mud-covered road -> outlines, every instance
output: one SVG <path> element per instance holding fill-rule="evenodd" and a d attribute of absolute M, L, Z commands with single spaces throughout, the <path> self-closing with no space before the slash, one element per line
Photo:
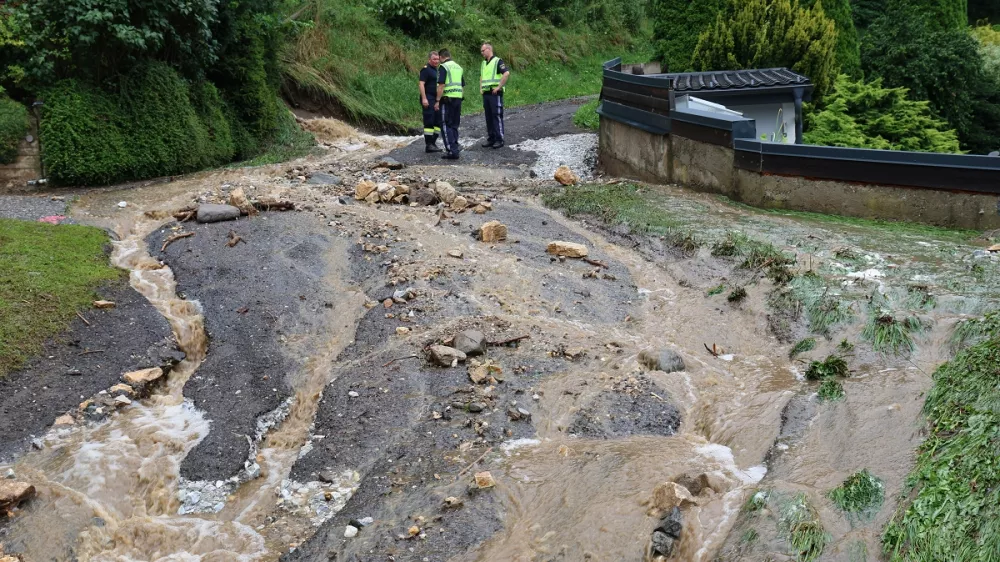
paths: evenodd
<path fill-rule="evenodd" d="M 741 257 L 674 244 L 665 235 L 605 222 L 597 207 L 577 220 L 542 205 L 542 195 L 563 192 L 548 170 L 567 162 L 582 176 L 592 175 L 596 136 L 576 130 L 570 121 L 578 102 L 550 104 L 509 112 L 507 148 L 468 147 L 461 161 L 447 164 L 423 153 L 422 140 L 367 136 L 333 121 L 306 124 L 320 138 L 322 153 L 281 166 L 204 172 L 181 180 L 80 192 L 69 208 L 74 221 L 98 225 L 117 232 L 111 259 L 129 272 L 134 292 L 114 297 L 122 304 L 108 326 L 75 325 L 47 354 L 1 385 L 24 387 L 0 395 L 2 454 L 18 456 L 0 470 L 32 484 L 38 494 L 0 522 L 0 545 L 23 560 L 294 561 L 649 560 L 668 541 L 674 560 L 795 559 L 784 532 L 781 498 L 804 494 L 830 532 L 830 545 L 819 560 L 849 560 L 858 545 L 877 549 L 877 531 L 898 501 L 893 493 L 872 523 L 853 527 L 826 502 L 826 492 L 856 470 L 872 468 L 890 490 L 900 490 L 920 436 L 920 396 L 930 384 L 929 371 L 946 356 L 947 328 L 971 310 L 954 305 L 923 312 L 930 326 L 912 355 L 874 354 L 860 339 L 864 312 L 821 337 L 806 360 L 790 358 L 789 344 L 807 334 L 807 312 L 779 317 L 772 306 L 779 287 Z M 887 269 L 887 259 L 906 266 L 933 261 L 906 257 L 906 247 L 924 243 L 938 251 L 936 266 L 961 259 L 973 246 L 908 235 L 891 257 L 875 254 L 878 235 L 859 236 L 852 227 L 764 215 L 674 187 L 647 191 L 649 202 L 690 221 L 703 237 L 734 229 L 769 240 L 796 256 L 794 269 L 844 256 L 851 247 L 860 266 Z M 74 425 L 41 431 L 80 402 L 112 386 L 123 372 L 153 365 L 150 345 L 162 341 L 188 354 L 150 393 L 100 415 L 79 415 Z M 177 221 L 171 215 L 184 206 L 229 200 L 239 188 L 252 200 L 291 201 L 295 211 L 267 211 L 211 225 Z M 815 384 L 803 380 L 805 365 L 833 353 L 842 339 L 859 348 L 847 355 L 846 399 L 835 403 L 818 402 Z M 106 341 L 116 349 L 105 361 L 87 366 L 92 378 L 61 379 L 67 355 Z M 774 520 L 749 518 L 740 508 L 766 486 Z M 586 258 L 558 256 L 547 251 L 553 241 L 583 245 Z M 483 225 L 496 220 L 506 230 L 506 238 L 483 240 Z M 896 280 L 880 278 L 858 290 L 891 292 Z M 481 137 L 476 117 L 465 117 L 463 136 Z M 852 274 L 814 267 L 838 283 Z M 596 180 L 609 190 L 619 184 L 603 177 Z M 945 290 L 925 279 L 924 291 Z"/>

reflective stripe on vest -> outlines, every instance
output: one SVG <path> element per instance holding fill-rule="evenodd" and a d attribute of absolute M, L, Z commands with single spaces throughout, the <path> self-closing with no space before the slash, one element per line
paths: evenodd
<path fill-rule="evenodd" d="M 481 72 L 480 89 L 482 93 L 485 93 L 500 86 L 501 78 L 497 73 L 499 57 L 493 56 L 489 62 L 484 60 L 481 65 Z"/>
<path fill-rule="evenodd" d="M 453 61 L 449 60 L 440 65 L 446 69 L 446 80 L 443 95 L 445 97 L 463 99 L 463 89 L 462 84 L 463 68 Z"/>

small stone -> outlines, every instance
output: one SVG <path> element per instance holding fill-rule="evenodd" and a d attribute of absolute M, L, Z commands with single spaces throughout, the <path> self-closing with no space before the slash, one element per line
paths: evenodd
<path fill-rule="evenodd" d="M 112 301 L 102 300 L 93 301 L 93 307 L 100 309 L 108 309 L 116 307 L 116 303 Z"/>
<path fill-rule="evenodd" d="M 390 298 L 385 300 L 382 303 L 384 307 L 386 309 L 392 308 L 393 304 L 393 300 Z"/>
<path fill-rule="evenodd" d="M 410 328 L 401 326 L 396 328 L 396 334 L 400 336 L 402 336 L 406 335 L 410 333 Z"/>
<path fill-rule="evenodd" d="M 35 493 L 35 489 L 33 485 L 23 482 L 9 480 L 4 481 L 0 481 L 0 513 L 7 509 L 15 507 L 21 503 L 32 498 Z"/>
<path fill-rule="evenodd" d="M 489 471 L 484 471 L 475 474 L 474 476 L 476 485 L 479 489 L 486 489 L 494 487 L 497 483 Z"/>
<path fill-rule="evenodd" d="M 358 520 L 359 523 L 364 527 L 371 526 L 374 522 L 374 518 L 370 516 L 366 516 Z"/>
<path fill-rule="evenodd" d="M 439 199 L 447 205 L 451 205 L 455 200 L 457 196 L 456 190 L 447 182 L 439 181 L 435 183 L 434 188 L 435 193 Z"/>
<path fill-rule="evenodd" d="M 686 367 L 683 358 L 676 352 L 670 349 L 664 348 L 657 350 L 644 350 L 639 353 L 638 358 L 638 362 L 644 367 L 650 370 L 657 371 L 662 371 L 667 373 L 679 371 L 684 371 Z"/>
<path fill-rule="evenodd" d="M 429 348 L 428 357 L 431 362 L 440 366 L 446 367 L 450 367 L 454 365 L 458 362 L 464 362 L 466 359 L 466 354 L 459 350 L 451 347 L 440 345 L 434 345 Z"/>
<path fill-rule="evenodd" d="M 31 444 L 34 449 L 38 450 L 42 450 L 44 447 L 44 443 L 41 439 L 37 438 L 31 441 Z"/>
<path fill-rule="evenodd" d="M 338 482 L 339 480 L 337 476 L 334 472 L 328 471 L 323 471 L 318 474 L 318 478 L 320 482 L 331 484 Z"/>
<path fill-rule="evenodd" d="M 680 539 L 683 527 L 682 513 L 678 507 L 674 507 L 671 512 L 662 518 L 656 530 L 674 539 Z"/>
<path fill-rule="evenodd" d="M 467 408 L 469 412 L 474 413 L 479 413 L 486 409 L 486 404 L 481 402 L 473 402 L 468 404 Z"/>
<path fill-rule="evenodd" d="M 455 258 L 462 258 L 464 254 L 463 254 L 462 250 L 457 249 L 453 249 L 448 251 L 448 255 Z"/>
<path fill-rule="evenodd" d="M 498 221 L 490 221 L 480 226 L 480 240 L 485 243 L 491 243 L 506 240 L 507 238 L 507 227 Z"/>
<path fill-rule="evenodd" d="M 417 535 L 420 534 L 420 529 L 417 525 L 412 525 L 408 530 L 409 535 L 412 537 Z"/>
<path fill-rule="evenodd" d="M 563 165 L 558 167 L 554 174 L 554 178 L 562 185 L 574 185 L 580 181 L 580 178 L 575 174 L 572 171 L 568 166 Z"/>
<path fill-rule="evenodd" d="M 198 208 L 196 219 L 199 223 L 210 223 L 233 220 L 240 217 L 240 209 L 232 205 L 212 204 L 201 204 Z"/>
<path fill-rule="evenodd" d="M 443 507 L 446 509 L 452 509 L 460 507 L 465 503 L 462 500 L 453 496 L 451 496 L 444 499 Z"/>
<path fill-rule="evenodd" d="M 463 352 L 468 356 L 477 356 L 486 353 L 486 337 L 482 332 L 475 330 L 466 330 L 456 335 L 454 339 L 453 347 Z"/>
<path fill-rule="evenodd" d="M 68 414 L 63 415 L 56 418 L 53 425 L 58 426 L 62 426 L 75 425 L 75 420 L 72 416 Z"/>
<path fill-rule="evenodd" d="M 378 162 L 377 167 L 384 167 L 393 170 L 398 170 L 403 168 L 405 166 L 403 164 L 393 158 L 389 157 L 384 157 Z"/>
<path fill-rule="evenodd" d="M 9 467 L 5 473 L 5 479 L 14 479 L 15 477 L 15 471 L 10 468 Z"/>
<path fill-rule="evenodd" d="M 120 208 L 126 208 L 128 205 L 129 204 L 125 201 L 121 201 L 116 205 Z"/>
<path fill-rule="evenodd" d="M 112 395 L 118 394 L 131 395 L 134 393 L 134 389 L 130 385 L 122 383 L 118 383 L 110 388 L 109 391 Z"/>
<path fill-rule="evenodd" d="M 547 253 L 555 255 L 576 258 L 586 257 L 588 254 L 588 250 L 585 245 L 563 241 L 552 241 L 547 246 Z"/>
<path fill-rule="evenodd" d="M 355 398 L 360 396 L 358 392 L 354 391 L 349 391 L 348 394 L 349 397 Z"/>
<path fill-rule="evenodd" d="M 124 381 L 132 386 L 149 384 L 157 381 L 164 376 L 163 370 L 159 367 L 154 367 L 130 372 L 123 375 Z"/>
<path fill-rule="evenodd" d="M 120 405 L 129 405 L 133 402 L 127 397 L 122 395 L 118 395 L 114 400 L 115 404 Z"/>
<path fill-rule="evenodd" d="M 229 204 L 240 209 L 241 214 L 252 215 L 258 213 L 247 197 L 242 187 L 237 187 L 230 193 L 229 200 Z"/>
<path fill-rule="evenodd" d="M 659 531 L 654 531 L 652 538 L 652 545 L 651 549 L 655 555 L 669 556 L 672 554 L 674 543 L 674 539 Z"/>
<path fill-rule="evenodd" d="M 420 206 L 428 206 L 436 204 L 438 201 L 438 197 L 434 191 L 430 189 L 419 188 L 411 191 L 410 200 Z"/>
<path fill-rule="evenodd" d="M 380 199 L 379 195 L 377 191 L 373 191 L 367 195 L 364 199 L 367 203 L 372 204 L 377 204 Z"/>
<path fill-rule="evenodd" d="M 368 196 L 370 194 L 375 191 L 377 187 L 374 182 L 367 180 L 362 180 L 355 186 L 355 199 L 360 200 L 365 200 Z"/>
<path fill-rule="evenodd" d="M 377 185 L 376 193 L 378 193 L 380 201 L 385 202 L 390 202 L 396 195 L 395 189 L 392 185 L 385 183 L 381 183 Z"/>
<path fill-rule="evenodd" d="M 476 214 L 484 214 L 487 212 L 488 208 L 482 204 L 478 204 L 473 208 L 473 212 Z"/>
<path fill-rule="evenodd" d="M 682 507 L 689 503 L 695 503 L 695 499 L 685 487 L 673 482 L 666 482 L 655 487 L 653 494 L 653 507 L 661 511 L 670 511 L 676 507 Z"/>
<path fill-rule="evenodd" d="M 313 185 L 339 185 L 343 182 L 340 177 L 334 175 L 321 172 L 315 172 L 309 175 L 309 179 L 306 182 Z"/>
<path fill-rule="evenodd" d="M 458 211 L 465 210 L 469 204 L 467 199 L 463 196 L 456 196 L 453 201 L 451 205 L 453 210 Z"/>
<path fill-rule="evenodd" d="M 71 376 L 82 376 L 82 371 L 78 370 L 80 369 L 71 369 L 67 370 L 66 375 Z"/>
<path fill-rule="evenodd" d="M 358 528 L 348 524 L 345 528 L 344 537 L 347 538 L 353 538 L 358 534 L 359 530 Z"/>

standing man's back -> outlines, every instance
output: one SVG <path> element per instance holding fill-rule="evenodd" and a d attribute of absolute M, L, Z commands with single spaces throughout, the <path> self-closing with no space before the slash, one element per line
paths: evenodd
<path fill-rule="evenodd" d="M 438 76 L 438 103 L 441 109 L 444 132 L 445 148 L 447 152 L 442 158 L 447 159 L 459 159 L 460 146 L 458 142 L 461 111 L 462 107 L 464 79 L 462 67 L 451 59 L 450 53 L 447 49 L 443 49 L 439 51 L 441 61 Z"/>
<path fill-rule="evenodd" d="M 485 42 L 481 47 L 481 53 L 484 59 L 481 65 L 480 89 L 482 96 L 488 134 L 487 140 L 483 147 L 499 148 L 504 146 L 503 102 L 504 87 L 510 75 L 509 70 L 503 60 L 495 56 L 492 45 Z"/>

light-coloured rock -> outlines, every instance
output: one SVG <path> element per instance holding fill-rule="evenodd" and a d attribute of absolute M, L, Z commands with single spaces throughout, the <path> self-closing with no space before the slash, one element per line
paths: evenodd
<path fill-rule="evenodd" d="M 476 214 L 485 214 L 487 211 L 489 209 L 482 204 L 478 204 L 473 208 L 473 212 Z"/>
<path fill-rule="evenodd" d="M 351 538 L 355 537 L 358 533 L 359 529 L 351 525 L 347 525 L 345 528 L 344 537 L 347 538 Z"/>
<path fill-rule="evenodd" d="M 493 375 L 499 376 L 502 371 L 500 366 L 493 364 L 491 360 L 488 360 L 484 363 L 479 363 L 478 361 L 472 360 L 468 373 L 471 381 L 475 384 L 480 384 L 488 382 L 493 383 L 497 382 Z"/>
<path fill-rule="evenodd" d="M 487 243 L 491 243 L 506 240 L 507 238 L 507 227 L 498 221 L 489 221 L 481 226 L 480 231 L 480 241 Z"/>
<path fill-rule="evenodd" d="M 464 254 L 463 254 L 462 250 L 458 249 L 452 249 L 448 251 L 448 255 L 455 258 L 462 258 Z"/>
<path fill-rule="evenodd" d="M 484 471 L 475 474 L 474 476 L 477 487 L 481 489 L 485 489 L 494 487 L 497 483 L 489 471 Z"/>
<path fill-rule="evenodd" d="M 588 256 L 588 249 L 585 245 L 581 244 L 563 241 L 552 241 L 547 246 L 547 252 L 554 255 L 575 258 L 580 258 Z"/>
<path fill-rule="evenodd" d="M 11 480 L 0 480 L 0 511 L 6 509 L 15 507 L 22 502 L 31 499 L 35 493 L 35 489 L 33 485 L 23 482 Z"/>
<path fill-rule="evenodd" d="M 103 300 L 97 300 L 93 302 L 93 307 L 100 309 L 108 309 L 116 307 L 116 303 L 111 301 Z"/>
<path fill-rule="evenodd" d="M 400 184 L 400 185 L 395 186 L 396 193 L 399 194 L 409 194 L 410 192 L 410 187 L 404 184 Z"/>
<path fill-rule="evenodd" d="M 379 199 L 383 202 L 390 202 L 396 194 L 395 188 L 391 185 L 387 183 L 381 183 L 377 185 L 376 190 L 379 196 Z"/>
<path fill-rule="evenodd" d="M 129 405 L 133 402 L 129 398 L 123 395 L 118 395 L 120 396 L 115 397 L 114 401 L 116 405 L 122 406 Z"/>
<path fill-rule="evenodd" d="M 451 205 L 455 200 L 457 196 L 456 190 L 448 182 L 438 181 L 434 187 L 435 192 L 440 200 L 446 204 Z"/>
<path fill-rule="evenodd" d="M 440 366 L 446 367 L 450 367 L 454 365 L 458 362 L 464 362 L 466 359 L 466 354 L 457 349 L 451 347 L 440 345 L 432 345 L 428 351 L 428 357 L 431 362 Z"/>
<path fill-rule="evenodd" d="M 365 200 L 371 193 L 375 191 L 377 187 L 375 183 L 369 180 L 362 180 L 355 186 L 355 198 L 358 200 Z"/>
<path fill-rule="evenodd" d="M 416 525 L 412 525 L 408 530 L 409 535 L 411 536 L 415 536 L 419 534 L 420 534 L 420 528 Z"/>
<path fill-rule="evenodd" d="M 647 369 L 657 371 L 662 371 L 667 373 L 685 370 L 685 364 L 682 357 L 673 350 L 667 348 L 663 348 L 658 350 L 645 350 L 641 351 L 638 357 L 638 362 Z"/>
<path fill-rule="evenodd" d="M 212 204 L 206 203 L 199 205 L 196 216 L 196 220 L 200 223 L 210 223 L 234 220 L 240 217 L 240 209 L 234 206 L 230 205 Z"/>
<path fill-rule="evenodd" d="M 664 512 L 668 512 L 675 507 L 682 508 L 686 505 L 696 503 L 695 499 L 688 490 L 683 486 L 673 482 L 667 482 L 656 486 L 653 493 L 653 507 Z"/>
<path fill-rule="evenodd" d="M 256 208 L 251 204 L 242 187 L 237 187 L 230 193 L 229 200 L 229 204 L 239 209 L 242 215 L 253 215 L 257 214 Z"/>
<path fill-rule="evenodd" d="M 76 421 L 72 416 L 68 414 L 63 415 L 56 418 L 53 425 L 58 426 L 62 426 L 75 425 Z"/>
<path fill-rule="evenodd" d="M 131 395 L 134 393 L 133 387 L 127 384 L 123 383 L 119 383 L 108 389 L 110 393 L 114 395 L 118 394 Z"/>
<path fill-rule="evenodd" d="M 461 195 L 455 197 L 451 205 L 453 210 L 458 211 L 465 210 L 469 205 L 468 200 L 463 196 L 459 196 Z"/>
<path fill-rule="evenodd" d="M 163 371 L 159 366 L 130 372 L 123 375 L 123 380 L 132 386 L 149 384 L 157 381 L 165 375 Z"/>
<path fill-rule="evenodd" d="M 567 166 L 564 165 L 557 168 L 554 174 L 554 178 L 563 185 L 574 185 L 580 181 L 580 178 Z"/>
<path fill-rule="evenodd" d="M 410 328 L 402 326 L 396 328 L 396 331 L 397 335 L 403 336 L 409 334 L 410 332 Z"/>

